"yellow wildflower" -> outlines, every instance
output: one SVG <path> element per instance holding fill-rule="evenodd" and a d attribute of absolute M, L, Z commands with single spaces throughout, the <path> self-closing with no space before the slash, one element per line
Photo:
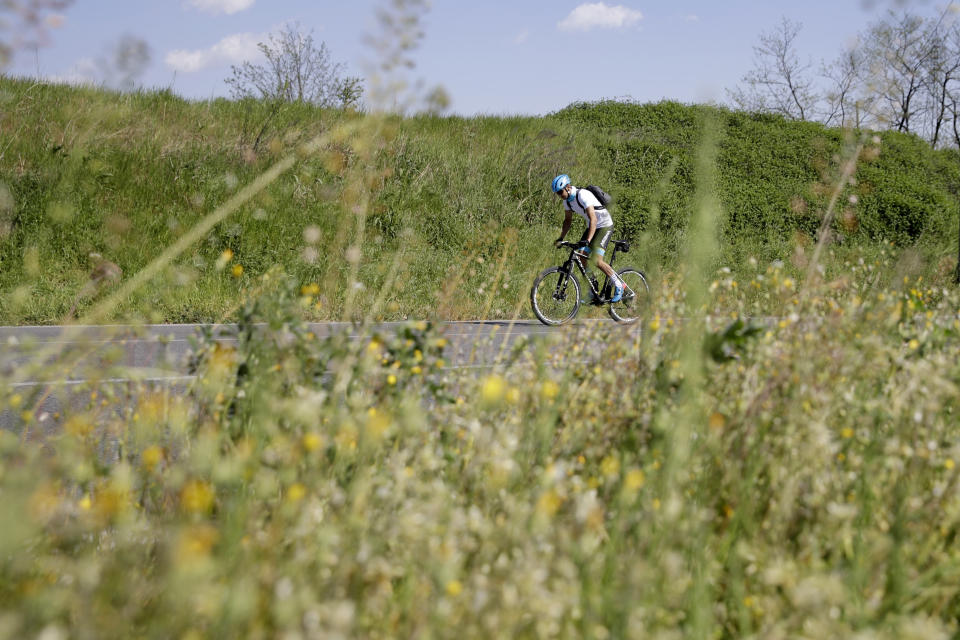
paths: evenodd
<path fill-rule="evenodd" d="M 601 471 L 605 476 L 610 477 L 618 475 L 620 470 L 620 463 L 618 459 L 612 456 L 607 456 L 602 460 L 600 465 Z"/>
<path fill-rule="evenodd" d="M 551 380 L 547 380 L 542 384 L 541 389 L 541 394 L 544 399 L 551 400 L 557 397 L 559 393 L 559 386 L 555 382 Z"/>
<path fill-rule="evenodd" d="M 176 552 L 178 564 L 186 564 L 209 555 L 212 548 L 219 539 L 219 532 L 209 524 L 204 524 L 186 529 L 179 537 Z"/>
<path fill-rule="evenodd" d="M 636 491 L 643 487 L 645 483 L 645 475 L 641 469 L 631 469 L 626 475 L 624 483 L 625 488 L 629 491 Z"/>
<path fill-rule="evenodd" d="M 162 460 L 164 456 L 162 448 L 156 445 L 152 445 L 144 450 L 141 455 L 141 461 L 144 467 L 148 472 L 152 472 Z"/>
<path fill-rule="evenodd" d="M 506 381 L 498 375 L 491 375 L 484 379 L 481 389 L 481 396 L 484 402 L 491 404 L 497 403 L 503 399 L 506 391 Z"/>
<path fill-rule="evenodd" d="M 208 483 L 198 480 L 192 480 L 187 483 L 181 491 L 180 498 L 181 505 L 184 510 L 191 513 L 201 513 L 209 511 L 213 504 L 215 495 L 213 489 Z"/>
<path fill-rule="evenodd" d="M 87 435 L 93 431 L 94 425 L 91 421 L 84 416 L 80 415 L 70 416 L 64 425 L 65 432 L 76 437 L 82 437 Z"/>
<path fill-rule="evenodd" d="M 390 426 L 392 422 L 389 416 L 371 409 L 370 416 L 366 426 L 366 433 L 373 439 L 378 440 L 383 437 Z"/>
<path fill-rule="evenodd" d="M 234 254 L 232 250 L 228 248 L 222 252 L 216 262 L 216 269 L 219 271 L 223 270 L 226 266 L 233 258 Z"/>
<path fill-rule="evenodd" d="M 307 492 L 306 488 L 303 484 L 296 482 L 289 487 L 286 493 L 286 498 L 287 502 L 292 503 L 298 502 L 304 498 Z"/>
<path fill-rule="evenodd" d="M 555 491 L 551 489 L 541 495 L 537 503 L 536 508 L 537 512 L 547 516 L 552 516 L 557 512 L 563 501 L 563 498 Z"/>
<path fill-rule="evenodd" d="M 309 452 L 313 452 L 322 447 L 323 443 L 322 437 L 315 433 L 311 432 L 304 435 L 302 439 L 302 444 L 305 450 Z"/>

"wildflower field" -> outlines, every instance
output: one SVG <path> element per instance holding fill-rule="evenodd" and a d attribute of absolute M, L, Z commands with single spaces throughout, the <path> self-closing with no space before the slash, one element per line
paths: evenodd
<path fill-rule="evenodd" d="M 782 305 L 783 314 L 756 325 L 729 311 L 741 285 L 720 278 L 704 293 L 708 315 L 692 319 L 686 291 L 664 280 L 641 333 L 606 323 L 577 326 L 518 347 L 482 374 L 445 367 L 443 335 L 426 322 L 352 342 L 343 334 L 319 340 L 302 327 L 297 284 L 276 271 L 266 274 L 268 292 L 244 304 L 236 348 L 202 339 L 195 350 L 199 378 L 186 389 L 129 389 L 130 396 L 92 397 L 88 407 L 64 416 L 62 430 L 41 436 L 24 413 L 23 433 L 0 433 L 0 637 L 88 638 L 135 637 L 567 637 L 954 638 L 960 613 L 958 382 L 956 293 L 912 284 L 903 290 L 870 290 L 841 280 L 803 291 L 777 268 L 759 266 L 753 282 Z M 2 406 L 28 409 L 33 398 L 3 390 Z M 274 331 L 247 331 L 253 322 L 266 322 Z"/>

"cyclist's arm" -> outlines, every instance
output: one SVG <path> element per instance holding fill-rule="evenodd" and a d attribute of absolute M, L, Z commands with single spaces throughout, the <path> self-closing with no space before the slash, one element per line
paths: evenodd
<path fill-rule="evenodd" d="M 589 206 L 586 210 L 589 220 L 589 226 L 587 238 L 587 243 L 591 242 L 595 233 L 597 225 L 597 217 L 594 210 L 594 206 Z"/>
<path fill-rule="evenodd" d="M 565 217 L 562 226 L 561 232 L 559 238 L 561 241 L 565 237 L 571 225 L 572 217 L 572 211 L 565 209 Z"/>

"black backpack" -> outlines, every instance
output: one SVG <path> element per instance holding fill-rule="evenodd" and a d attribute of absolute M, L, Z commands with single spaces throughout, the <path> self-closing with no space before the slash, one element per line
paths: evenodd
<path fill-rule="evenodd" d="M 608 193 L 598 186 L 594 185 L 589 185 L 584 188 L 594 195 L 601 204 L 602 207 L 605 208 L 612 203 L 613 199 Z"/>

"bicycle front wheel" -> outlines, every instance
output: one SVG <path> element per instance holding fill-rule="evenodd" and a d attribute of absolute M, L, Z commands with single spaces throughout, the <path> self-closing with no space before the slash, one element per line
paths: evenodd
<path fill-rule="evenodd" d="M 554 326 L 563 324 L 573 319 L 576 315 L 580 306 L 580 286 L 578 280 L 560 267 L 554 267 L 544 271 L 538 275 L 533 284 L 530 295 L 533 310 L 538 319 L 544 324 Z"/>
<path fill-rule="evenodd" d="M 625 268 L 617 273 L 624 284 L 624 290 L 622 300 L 609 305 L 608 312 L 615 321 L 623 323 L 632 323 L 638 319 L 649 302 L 650 295 L 648 285 L 645 276 L 641 271 L 631 268 Z"/>

